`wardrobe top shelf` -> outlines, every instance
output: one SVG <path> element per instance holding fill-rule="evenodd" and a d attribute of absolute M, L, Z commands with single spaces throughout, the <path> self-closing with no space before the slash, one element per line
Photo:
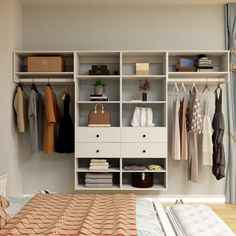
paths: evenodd
<path fill-rule="evenodd" d="M 222 72 L 169 72 L 169 78 L 226 78 L 230 74 L 226 71 Z"/>

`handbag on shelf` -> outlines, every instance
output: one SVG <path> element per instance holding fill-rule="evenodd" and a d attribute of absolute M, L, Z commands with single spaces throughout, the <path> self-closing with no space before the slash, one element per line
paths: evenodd
<path fill-rule="evenodd" d="M 103 105 L 101 104 L 96 104 L 94 109 L 93 109 L 89 112 L 88 119 L 88 126 L 91 127 L 110 127 L 111 125 L 111 119 L 110 112 L 107 110 L 105 110 Z"/>

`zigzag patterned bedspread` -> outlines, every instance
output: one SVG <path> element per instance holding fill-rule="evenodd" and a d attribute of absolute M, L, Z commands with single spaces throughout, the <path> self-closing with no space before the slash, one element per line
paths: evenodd
<path fill-rule="evenodd" d="M 20 212 L 16 214 L 0 232 L 0 235 L 59 235 L 83 235 L 90 236 L 102 235 L 106 236 L 110 235 L 137 236 L 136 223 L 136 199 L 135 195 L 131 194 L 99 195 L 62 195 L 56 194 L 46 195 L 38 194 L 30 200 Z"/>

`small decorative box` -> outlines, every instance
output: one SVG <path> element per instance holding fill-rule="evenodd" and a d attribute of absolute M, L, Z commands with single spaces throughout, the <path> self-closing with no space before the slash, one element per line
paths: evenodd
<path fill-rule="evenodd" d="M 149 63 L 136 63 L 136 75 L 149 75 Z"/>

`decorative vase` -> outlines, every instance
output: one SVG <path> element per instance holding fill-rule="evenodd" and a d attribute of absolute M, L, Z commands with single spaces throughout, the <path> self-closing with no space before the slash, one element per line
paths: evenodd
<path fill-rule="evenodd" d="M 105 87 L 103 86 L 98 85 L 100 86 L 94 86 L 94 94 L 97 95 L 103 95 L 104 93 Z"/>
<path fill-rule="evenodd" d="M 142 101 L 147 101 L 147 94 L 148 93 L 144 92 L 142 94 Z"/>

